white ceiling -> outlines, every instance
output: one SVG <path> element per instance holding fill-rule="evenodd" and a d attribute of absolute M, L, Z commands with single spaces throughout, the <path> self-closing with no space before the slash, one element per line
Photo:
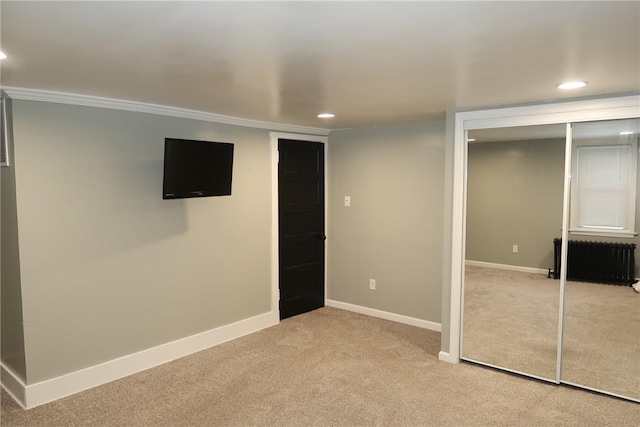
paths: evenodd
<path fill-rule="evenodd" d="M 481 2 L 112 2 L 0 2 L 0 49 L 10 57 L 1 61 L 2 86 L 59 91 L 172 106 L 242 118 L 331 129 L 443 119 L 447 109 L 468 109 L 640 91 L 640 2 Z M 554 85 L 565 80 L 588 80 L 588 87 L 575 91 L 559 91 Z M 335 119 L 317 119 L 317 112 L 334 111 Z"/>

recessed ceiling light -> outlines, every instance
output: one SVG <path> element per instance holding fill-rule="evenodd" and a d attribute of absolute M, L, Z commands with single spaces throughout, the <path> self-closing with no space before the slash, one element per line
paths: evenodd
<path fill-rule="evenodd" d="M 7 55 L 4 53 L 0 51 L 0 59 L 4 59 L 7 58 Z"/>
<path fill-rule="evenodd" d="M 581 81 L 574 81 L 570 82 L 567 82 L 556 85 L 558 89 L 575 89 L 585 87 L 587 84 L 587 82 Z"/>
<path fill-rule="evenodd" d="M 635 133 L 632 131 L 622 131 L 617 134 L 619 135 L 631 135 Z"/>
<path fill-rule="evenodd" d="M 331 118 L 335 117 L 335 114 L 331 113 L 321 113 L 316 116 L 319 118 Z"/>

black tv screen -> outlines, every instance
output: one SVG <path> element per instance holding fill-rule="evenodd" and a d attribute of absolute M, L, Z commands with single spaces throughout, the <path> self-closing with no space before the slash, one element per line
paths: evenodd
<path fill-rule="evenodd" d="M 230 143 L 201 141 L 169 138 L 165 139 L 163 190 L 163 199 L 171 199 L 231 195 L 234 145 Z"/>

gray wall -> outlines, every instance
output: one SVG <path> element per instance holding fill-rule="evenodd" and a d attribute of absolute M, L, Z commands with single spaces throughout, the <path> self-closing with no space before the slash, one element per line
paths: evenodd
<path fill-rule="evenodd" d="M 441 316 L 444 174 L 444 121 L 421 124 L 332 131 L 329 138 L 330 179 L 329 186 L 330 201 L 329 221 L 328 298 L 340 301 L 440 323 Z M 369 290 L 369 278 L 376 279 L 377 291 Z M 351 196 L 351 207 L 344 207 L 345 195 Z"/>
<path fill-rule="evenodd" d="M 13 141 L 10 122 L 8 127 L 9 133 L 8 147 L 9 153 L 9 167 L 0 167 L 1 218 L 0 249 L 1 256 L 0 317 L 1 332 L 0 355 L 2 362 L 24 381 L 26 377 L 25 355 L 20 272 L 20 264 L 18 246 L 18 228 L 15 183 L 15 165 Z M 8 107 L 9 119 L 12 110 Z M 7 101 L 9 106 L 11 101 Z"/>
<path fill-rule="evenodd" d="M 501 264 L 545 269 L 553 268 L 553 238 L 561 237 L 564 170 L 564 139 L 487 142 L 469 144 L 468 157 L 466 259 Z M 518 245 L 518 253 L 512 253 L 513 244 Z"/>
<path fill-rule="evenodd" d="M 10 349 L 24 360 L 9 366 L 31 384 L 270 311 L 270 148 L 268 131 L 137 113 L 28 101 L 15 101 L 15 167 L 2 172 L 15 172 L 15 184 L 7 179 L 9 190 L 2 197 L 16 200 L 4 206 L 15 214 L 3 231 L 3 245 L 13 242 L 2 258 L 17 268 L 3 270 L 3 294 L 14 292 L 6 301 L 12 301 L 13 310 L 2 311 L 12 343 L 2 350 L 5 363 Z M 330 139 L 328 298 L 435 322 L 441 322 L 444 173 L 444 122 L 332 132 Z M 165 136 L 235 142 L 233 196 L 166 201 L 161 199 L 163 148 Z M 352 208 L 346 210 L 342 203 L 344 194 L 352 196 Z M 368 278 L 376 278 L 378 290 L 368 291 Z"/>
<path fill-rule="evenodd" d="M 270 148 L 268 131 L 137 113 L 27 101 L 14 101 L 16 181 L 27 383 L 38 382 L 246 318 L 270 311 Z M 164 137 L 191 138 L 235 143 L 233 196 L 177 200 L 161 199 Z"/>

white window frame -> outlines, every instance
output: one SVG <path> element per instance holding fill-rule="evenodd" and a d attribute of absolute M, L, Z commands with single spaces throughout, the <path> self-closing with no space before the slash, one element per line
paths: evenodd
<path fill-rule="evenodd" d="M 631 138 L 630 141 L 574 140 L 572 151 L 572 174 L 571 197 L 571 211 L 569 231 L 571 234 L 578 235 L 596 236 L 620 238 L 632 238 L 636 235 L 635 228 L 636 191 L 637 163 L 637 138 Z M 578 149 L 588 147 L 619 147 L 621 146 L 631 146 L 631 151 L 630 162 L 631 160 L 628 194 L 629 205 L 627 208 L 627 223 L 620 228 L 589 226 L 582 226 L 578 224 L 578 220 L 580 212 L 579 208 L 578 165 Z"/>

